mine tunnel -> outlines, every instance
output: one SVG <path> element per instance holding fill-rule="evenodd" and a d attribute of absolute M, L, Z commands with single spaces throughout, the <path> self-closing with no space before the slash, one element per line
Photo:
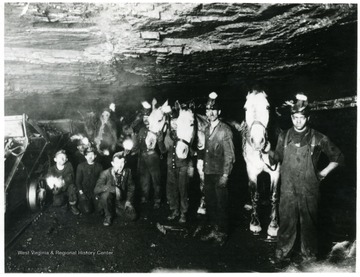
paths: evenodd
<path fill-rule="evenodd" d="M 274 272 L 355 271 L 355 256 L 342 254 L 339 262 L 328 262 L 334 243 L 347 246 L 356 242 L 357 94 L 357 58 L 358 4 L 228 3 L 166 3 L 34 2 L 11 2 L 2 5 L 4 13 L 4 122 L 5 126 L 4 231 L 4 270 L 8 273 L 88 273 L 207 272 Z M 177 101 L 182 105 L 192 103 L 196 113 L 204 115 L 209 94 L 215 91 L 221 104 L 221 119 L 241 124 L 245 119 L 244 106 L 248 93 L 254 91 L 265 91 L 269 105 L 268 141 L 275 150 L 278 134 L 292 127 L 288 104 L 299 93 L 305 94 L 309 102 L 311 127 L 326 135 L 343 152 L 344 162 L 320 183 L 318 236 L 319 240 L 319 259 L 312 266 L 294 262 L 286 267 L 279 267 L 270 261 L 275 253 L 277 238 L 266 234 L 271 209 L 269 177 L 265 172 L 258 176 L 259 212 L 262 230 L 254 235 L 249 229 L 251 211 L 244 208 L 250 201 L 247 170 L 242 151 L 242 137 L 239 131 L 233 129 L 235 160 L 228 184 L 229 198 L 229 237 L 225 245 L 219 246 L 201 240 L 194 234 L 205 218 L 196 213 L 201 197 L 199 172 L 195 172 L 189 183 L 187 220 L 185 224 L 167 220 L 169 209 L 166 188 L 166 155 L 161 155 L 161 201 L 159 209 L 153 209 L 153 202 L 141 203 L 139 181 L 141 174 L 137 167 L 137 155 L 128 156 L 127 165 L 132 168 L 135 187 L 134 206 L 137 213 L 136 220 L 129 222 L 117 216 L 110 226 L 104 226 L 100 213 L 74 215 L 68 204 L 58 207 L 53 205 L 53 195 L 44 176 L 55 163 L 54 154 L 64 148 L 76 174 L 76 153 L 79 136 L 91 139 L 86 128 L 89 119 L 98 117 L 112 102 L 116 108 L 109 111 L 119 140 L 126 126 L 133 126 L 145 104 L 157 100 L 157 107 L 167 102 L 173 110 Z M 104 170 L 111 166 L 108 157 L 96 155 Z M 326 157 L 320 156 L 319 167 L 326 167 Z M 117 146 L 114 152 L 125 149 Z"/>

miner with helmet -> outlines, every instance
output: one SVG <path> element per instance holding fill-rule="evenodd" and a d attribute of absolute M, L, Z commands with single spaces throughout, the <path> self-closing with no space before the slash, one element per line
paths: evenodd
<path fill-rule="evenodd" d="M 275 253 L 275 262 L 282 262 L 288 260 L 293 249 L 297 236 L 300 240 L 301 252 L 304 261 L 316 260 L 318 252 L 318 240 L 317 236 L 318 220 L 318 210 L 319 188 L 320 182 L 332 171 L 344 162 L 344 157 L 340 150 L 331 142 L 327 136 L 315 130 L 309 126 L 310 114 L 310 108 L 307 96 L 302 93 L 296 94 L 296 101 L 287 101 L 291 111 L 291 118 L 293 126 L 279 135 L 278 141 L 275 151 L 270 153 L 270 158 L 273 163 L 281 162 L 281 180 L 279 212 L 280 222 L 277 245 Z M 317 168 L 319 157 L 322 152 L 327 156 L 329 162 L 325 168 L 321 169 Z"/>
<path fill-rule="evenodd" d="M 202 240 L 214 240 L 218 245 L 223 245 L 227 239 L 228 233 L 228 181 L 235 159 L 233 140 L 233 135 L 229 126 L 220 120 L 221 108 L 217 93 L 211 92 L 206 104 L 206 114 L 209 124 L 205 131 L 205 135 L 204 172 L 204 187 L 206 207 L 206 212 L 211 228 L 209 234 L 202 236 Z"/>
<path fill-rule="evenodd" d="M 130 168 L 126 167 L 126 156 L 124 151 L 115 153 L 112 157 L 112 166 L 101 173 L 94 190 L 95 197 L 99 200 L 99 205 L 101 209 L 103 209 L 105 217 L 103 223 L 104 226 L 110 226 L 115 214 L 127 220 L 136 220 L 136 212 L 133 205 L 134 201 L 135 186 Z"/>

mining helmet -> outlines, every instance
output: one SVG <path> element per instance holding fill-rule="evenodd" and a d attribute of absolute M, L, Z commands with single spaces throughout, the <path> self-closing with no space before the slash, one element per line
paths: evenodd
<path fill-rule="evenodd" d="M 218 95 L 217 94 L 216 92 L 211 92 L 209 95 L 206 105 L 206 109 L 219 110 L 220 110 L 219 100 L 217 100 Z"/>
<path fill-rule="evenodd" d="M 305 114 L 303 115 L 308 116 L 310 111 L 310 106 L 309 108 L 308 100 L 307 96 L 302 93 L 300 93 L 296 95 L 296 100 L 295 104 L 291 106 L 291 114 L 298 113 Z"/>
<path fill-rule="evenodd" d="M 121 152 L 117 152 L 113 155 L 112 160 L 114 160 L 116 158 L 121 159 L 125 159 L 126 157 L 126 155 L 124 151 L 119 151 Z"/>
<path fill-rule="evenodd" d="M 147 101 L 143 101 L 142 103 L 141 101 L 142 106 L 142 110 L 141 112 L 143 116 L 149 116 L 151 112 L 151 106 Z"/>
<path fill-rule="evenodd" d="M 106 111 L 107 112 L 110 114 L 112 113 L 112 110 L 109 108 L 107 107 L 103 109 L 102 112 Z"/>

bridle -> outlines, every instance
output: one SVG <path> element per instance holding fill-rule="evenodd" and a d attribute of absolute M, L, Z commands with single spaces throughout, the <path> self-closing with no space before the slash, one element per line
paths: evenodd
<path fill-rule="evenodd" d="M 168 127 L 168 125 L 170 125 L 167 119 L 165 119 L 165 122 L 161 130 L 160 131 L 161 133 L 165 133 Z M 159 132 L 156 133 L 149 129 L 148 128 L 148 132 L 156 136 L 157 137 Z M 165 114 L 164 115 L 165 117 L 169 117 Z"/>
<path fill-rule="evenodd" d="M 278 164 L 275 164 L 275 168 L 273 169 L 270 165 L 265 162 L 263 158 L 263 154 L 268 154 L 270 150 L 269 151 L 265 151 L 266 147 L 268 146 L 268 142 L 267 131 L 266 126 L 261 122 L 257 120 L 255 120 L 251 125 L 249 129 L 248 130 L 247 140 L 250 145 L 251 145 L 250 141 L 249 140 L 249 136 L 251 128 L 255 125 L 259 125 L 263 127 L 265 131 L 265 143 L 263 148 L 259 150 L 259 154 L 260 158 L 268 168 L 268 169 L 272 171 L 276 171 L 277 169 Z"/>
<path fill-rule="evenodd" d="M 192 141 L 190 140 L 191 141 L 184 140 L 186 139 L 178 138 L 178 136 L 176 134 L 176 130 L 174 130 L 171 126 L 170 119 L 171 121 L 170 116 L 168 116 L 167 125 L 168 123 L 170 134 L 170 138 L 177 144 L 178 142 L 182 142 L 183 143 L 189 147 L 190 147 Z"/>

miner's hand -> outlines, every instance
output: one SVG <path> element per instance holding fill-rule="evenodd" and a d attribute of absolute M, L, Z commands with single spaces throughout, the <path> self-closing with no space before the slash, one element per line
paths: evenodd
<path fill-rule="evenodd" d="M 227 186 L 228 180 L 228 176 L 226 175 L 222 175 L 220 178 L 219 183 L 219 187 L 225 188 Z"/>

